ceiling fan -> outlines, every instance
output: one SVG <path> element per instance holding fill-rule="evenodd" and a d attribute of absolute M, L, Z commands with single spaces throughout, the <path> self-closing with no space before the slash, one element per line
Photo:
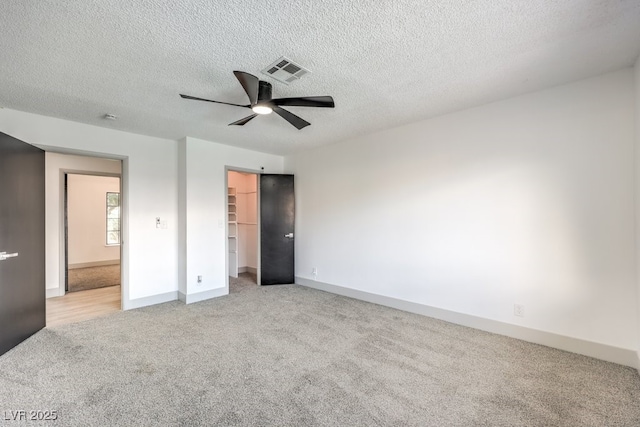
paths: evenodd
<path fill-rule="evenodd" d="M 311 124 L 280 106 L 320 107 L 327 108 L 335 108 L 332 96 L 295 97 L 291 98 L 280 98 L 272 99 L 272 85 L 268 82 L 259 80 L 256 76 L 242 71 L 234 71 L 234 74 L 242 86 L 249 99 L 250 104 L 244 105 L 230 103 L 199 98 L 187 95 L 179 94 L 182 98 L 216 103 L 253 109 L 254 114 L 229 124 L 229 126 L 234 125 L 243 126 L 258 115 L 268 114 L 275 112 L 299 130 Z"/>

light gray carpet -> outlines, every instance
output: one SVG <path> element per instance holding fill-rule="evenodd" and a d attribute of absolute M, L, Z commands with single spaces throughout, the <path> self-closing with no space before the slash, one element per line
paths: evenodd
<path fill-rule="evenodd" d="M 256 275 L 251 273 L 240 273 L 237 278 L 229 277 L 229 293 L 235 293 L 253 289 L 257 286 L 257 282 Z"/>
<path fill-rule="evenodd" d="M 633 369 L 294 285 L 249 288 L 220 298 L 186 306 L 176 302 L 119 313 L 81 323 L 45 329 L 0 358 L 0 410 L 59 410 L 59 420 L 49 425 L 64 426 L 228 426 L 232 425 L 351 426 L 640 426 L 640 377 Z"/>
<path fill-rule="evenodd" d="M 120 285 L 120 265 L 109 265 L 107 266 L 101 266 L 73 269 L 68 269 L 68 292 L 80 291 L 118 285 Z"/>

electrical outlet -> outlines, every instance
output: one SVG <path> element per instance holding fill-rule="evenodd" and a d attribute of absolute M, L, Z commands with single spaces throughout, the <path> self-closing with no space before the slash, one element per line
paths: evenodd
<path fill-rule="evenodd" d="M 202 284 L 202 275 L 198 275 L 197 278 L 197 282 L 199 285 Z"/>
<path fill-rule="evenodd" d="M 160 217 L 156 217 L 156 228 L 161 228 L 161 219 Z"/>
<path fill-rule="evenodd" d="M 315 280 L 316 277 L 317 279 L 317 276 L 318 272 L 316 267 L 313 267 L 311 273 Z"/>
<path fill-rule="evenodd" d="M 520 317 L 524 317 L 524 305 L 518 304 L 514 304 L 514 315 Z"/>

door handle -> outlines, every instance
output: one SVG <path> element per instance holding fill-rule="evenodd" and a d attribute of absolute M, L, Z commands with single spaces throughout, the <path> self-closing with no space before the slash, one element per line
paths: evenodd
<path fill-rule="evenodd" d="M 285 234 L 284 237 L 287 238 L 293 238 L 294 236 L 295 235 L 291 232 L 292 233 Z"/>
<path fill-rule="evenodd" d="M 3 261 L 7 259 L 8 258 L 16 257 L 20 254 L 16 253 L 7 254 L 6 252 L 5 252 L 0 252 L 0 261 Z"/>

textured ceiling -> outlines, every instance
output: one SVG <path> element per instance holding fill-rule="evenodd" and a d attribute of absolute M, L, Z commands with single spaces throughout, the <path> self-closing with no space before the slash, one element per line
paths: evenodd
<path fill-rule="evenodd" d="M 143 134 L 175 139 L 189 136 L 276 154 L 286 154 L 343 139 L 599 74 L 632 65 L 640 52 L 640 1 L 574 0 L 435 1 L 417 0 L 229 0 L 213 2 L 209 0 L 1 0 L 0 5 L 0 106 Z M 276 115 L 259 117 L 242 127 L 226 125 L 249 114 L 250 110 L 180 99 L 179 93 L 235 103 L 247 103 L 246 96 L 231 71 L 242 70 L 273 82 L 274 97 L 333 95 L 336 109 L 288 108 L 313 124 L 300 132 Z M 289 86 L 264 77 L 259 71 L 284 54 L 313 72 Z M 101 119 L 107 112 L 121 117 L 114 122 Z"/>

